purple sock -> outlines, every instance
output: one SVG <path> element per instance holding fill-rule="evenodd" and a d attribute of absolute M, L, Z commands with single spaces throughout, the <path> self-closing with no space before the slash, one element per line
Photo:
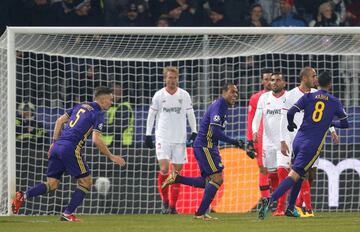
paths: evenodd
<path fill-rule="evenodd" d="M 208 183 L 207 183 L 205 188 L 203 197 L 200 205 L 196 213 L 196 215 L 204 215 L 209 207 L 216 194 L 216 193 L 220 186 L 217 184 L 211 181 Z"/>
<path fill-rule="evenodd" d="M 290 177 L 286 177 L 280 184 L 276 190 L 275 190 L 271 196 L 270 200 L 270 204 L 271 203 L 277 200 L 286 192 L 295 184 L 295 181 Z"/>
<path fill-rule="evenodd" d="M 201 177 L 186 177 L 178 175 L 176 178 L 176 183 L 180 183 L 182 184 L 191 186 L 199 188 L 205 188 L 205 178 Z"/>
<path fill-rule="evenodd" d="M 42 182 L 40 183 L 39 183 L 27 190 L 25 194 L 26 196 L 26 198 L 31 198 L 37 196 L 42 195 L 48 192 L 48 185 Z"/>
<path fill-rule="evenodd" d="M 290 194 L 290 196 L 288 202 L 288 209 L 293 210 L 294 210 L 296 200 L 298 196 L 301 189 L 301 184 L 302 186 L 303 179 L 299 179 L 292 188 Z"/>
<path fill-rule="evenodd" d="M 90 191 L 85 188 L 80 186 L 78 186 L 75 190 L 73 194 L 70 202 L 64 212 L 64 214 L 73 214 L 76 209 L 82 202 L 86 195 L 86 194 Z"/>

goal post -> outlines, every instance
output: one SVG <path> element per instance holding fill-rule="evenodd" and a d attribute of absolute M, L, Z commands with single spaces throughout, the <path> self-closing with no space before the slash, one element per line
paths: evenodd
<path fill-rule="evenodd" d="M 283 72 L 288 81 L 287 89 L 295 88 L 300 68 L 311 65 L 319 71 L 329 70 L 334 78 L 334 94 L 342 100 L 350 116 L 350 131 L 339 131 L 342 145 L 333 145 L 328 138 L 313 193 L 315 210 L 360 211 L 359 196 L 360 183 L 357 162 L 345 162 L 359 160 L 360 142 L 359 120 L 360 38 L 360 28 L 349 27 L 335 28 L 135 28 L 20 27 L 8 27 L 6 32 L 0 37 L 0 123 L 2 127 L 0 147 L 0 215 L 11 215 L 11 199 L 17 190 L 25 191 L 28 186 L 45 179 L 47 162 L 45 154 L 52 135 L 54 120 L 69 107 L 79 101 L 91 99 L 93 87 L 120 83 L 134 111 L 134 127 L 133 142 L 131 146 L 109 147 L 113 150 L 125 154 L 128 162 L 126 169 L 118 169 L 105 160 L 88 142 L 86 152 L 86 158 L 93 170 L 94 179 L 108 176 L 111 184 L 110 193 L 104 197 L 93 190 L 78 211 L 82 213 L 158 213 L 160 206 L 160 200 L 156 188 L 156 174 L 157 166 L 154 152 L 142 146 L 147 111 L 152 95 L 163 86 L 161 72 L 165 65 L 178 65 L 180 72 L 180 86 L 188 91 L 192 97 L 198 122 L 210 102 L 219 95 L 218 89 L 223 81 L 234 81 L 239 85 L 240 100 L 236 107 L 230 110 L 228 132 L 232 137 L 244 138 L 246 133 L 246 116 L 248 99 L 251 94 L 261 88 L 259 77 L 262 69 L 269 68 Z M 242 212 L 254 209 L 258 198 L 257 168 L 253 161 L 234 155 L 235 150 L 224 148 L 223 152 L 225 159 L 225 174 L 229 177 L 212 208 L 219 212 Z M 20 214 L 53 214 L 58 212 L 69 200 L 74 183 L 65 176 L 60 187 L 51 198 L 43 197 L 29 201 Z M 37 123 L 34 129 L 45 129 L 41 138 L 25 142 L 19 140 L 17 129 L 23 132 L 25 128 L 17 123 L 20 105 L 31 102 Z M 199 202 L 199 192 L 183 187 L 178 202 L 182 212 L 191 212 L 195 206 L 188 203 L 194 197 Z M 196 161 L 192 158 L 184 174 L 196 174 Z M 330 184 L 329 180 L 338 180 L 338 185 Z M 338 176 L 333 175 L 333 168 L 337 170 Z"/>

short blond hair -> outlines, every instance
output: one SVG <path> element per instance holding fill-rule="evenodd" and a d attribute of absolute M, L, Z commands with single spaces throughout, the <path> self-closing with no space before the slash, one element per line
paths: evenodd
<path fill-rule="evenodd" d="M 163 70 L 163 75 L 164 79 L 166 78 L 166 74 L 169 72 L 173 72 L 176 73 L 177 77 L 179 77 L 179 71 L 177 67 L 173 66 L 166 66 Z"/>

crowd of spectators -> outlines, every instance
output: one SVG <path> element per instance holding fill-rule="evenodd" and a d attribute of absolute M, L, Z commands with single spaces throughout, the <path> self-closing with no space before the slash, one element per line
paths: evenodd
<path fill-rule="evenodd" d="M 172 26 L 360 26 L 360 0 L 354 0 L 3 0 L 0 4 L 0 29 L 4 32 L 6 25 L 19 26 L 157 26 L 161 27 Z"/>

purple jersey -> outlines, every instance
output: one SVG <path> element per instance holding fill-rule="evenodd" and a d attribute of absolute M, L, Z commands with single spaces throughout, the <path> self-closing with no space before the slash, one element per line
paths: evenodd
<path fill-rule="evenodd" d="M 218 146 L 218 140 L 216 136 L 215 137 L 212 131 L 211 126 L 212 125 L 220 127 L 222 131 L 225 130 L 226 125 L 227 121 L 226 121 L 228 106 L 224 98 L 220 96 L 220 98 L 210 105 L 208 109 L 201 120 L 200 125 L 199 131 L 196 138 L 194 142 L 194 147 L 205 147 L 212 148 Z"/>
<path fill-rule="evenodd" d="M 297 108 L 296 112 L 304 110 L 304 119 L 296 135 L 293 143 L 293 147 L 295 155 L 295 159 L 293 169 L 301 175 L 305 174 L 313 164 L 320 154 L 326 138 L 327 132 L 335 116 L 340 120 L 345 120 L 347 116 L 342 105 L 338 99 L 324 90 L 320 90 L 313 93 L 308 93 L 301 97 L 293 107 Z M 290 115 L 293 119 L 294 109 L 288 111 L 288 120 Z"/>
<path fill-rule="evenodd" d="M 104 114 L 99 105 L 95 102 L 87 103 L 79 104 L 74 107 L 66 112 L 69 118 L 68 122 L 57 141 L 65 141 L 69 142 L 74 145 L 82 147 L 85 142 L 87 138 L 92 132 L 94 129 L 101 132 L 104 122 Z"/>
<path fill-rule="evenodd" d="M 90 175 L 90 169 L 81 153 L 81 149 L 87 138 L 92 132 L 93 130 L 97 130 L 101 132 L 104 121 L 104 114 L 99 105 L 95 102 L 90 103 L 77 104 L 74 108 L 66 112 L 66 113 L 69 118 L 68 123 L 62 131 L 61 135 L 56 141 L 50 151 L 50 156 L 48 164 L 47 176 L 61 180 L 60 179 L 65 171 L 76 178 L 84 177 Z"/>

